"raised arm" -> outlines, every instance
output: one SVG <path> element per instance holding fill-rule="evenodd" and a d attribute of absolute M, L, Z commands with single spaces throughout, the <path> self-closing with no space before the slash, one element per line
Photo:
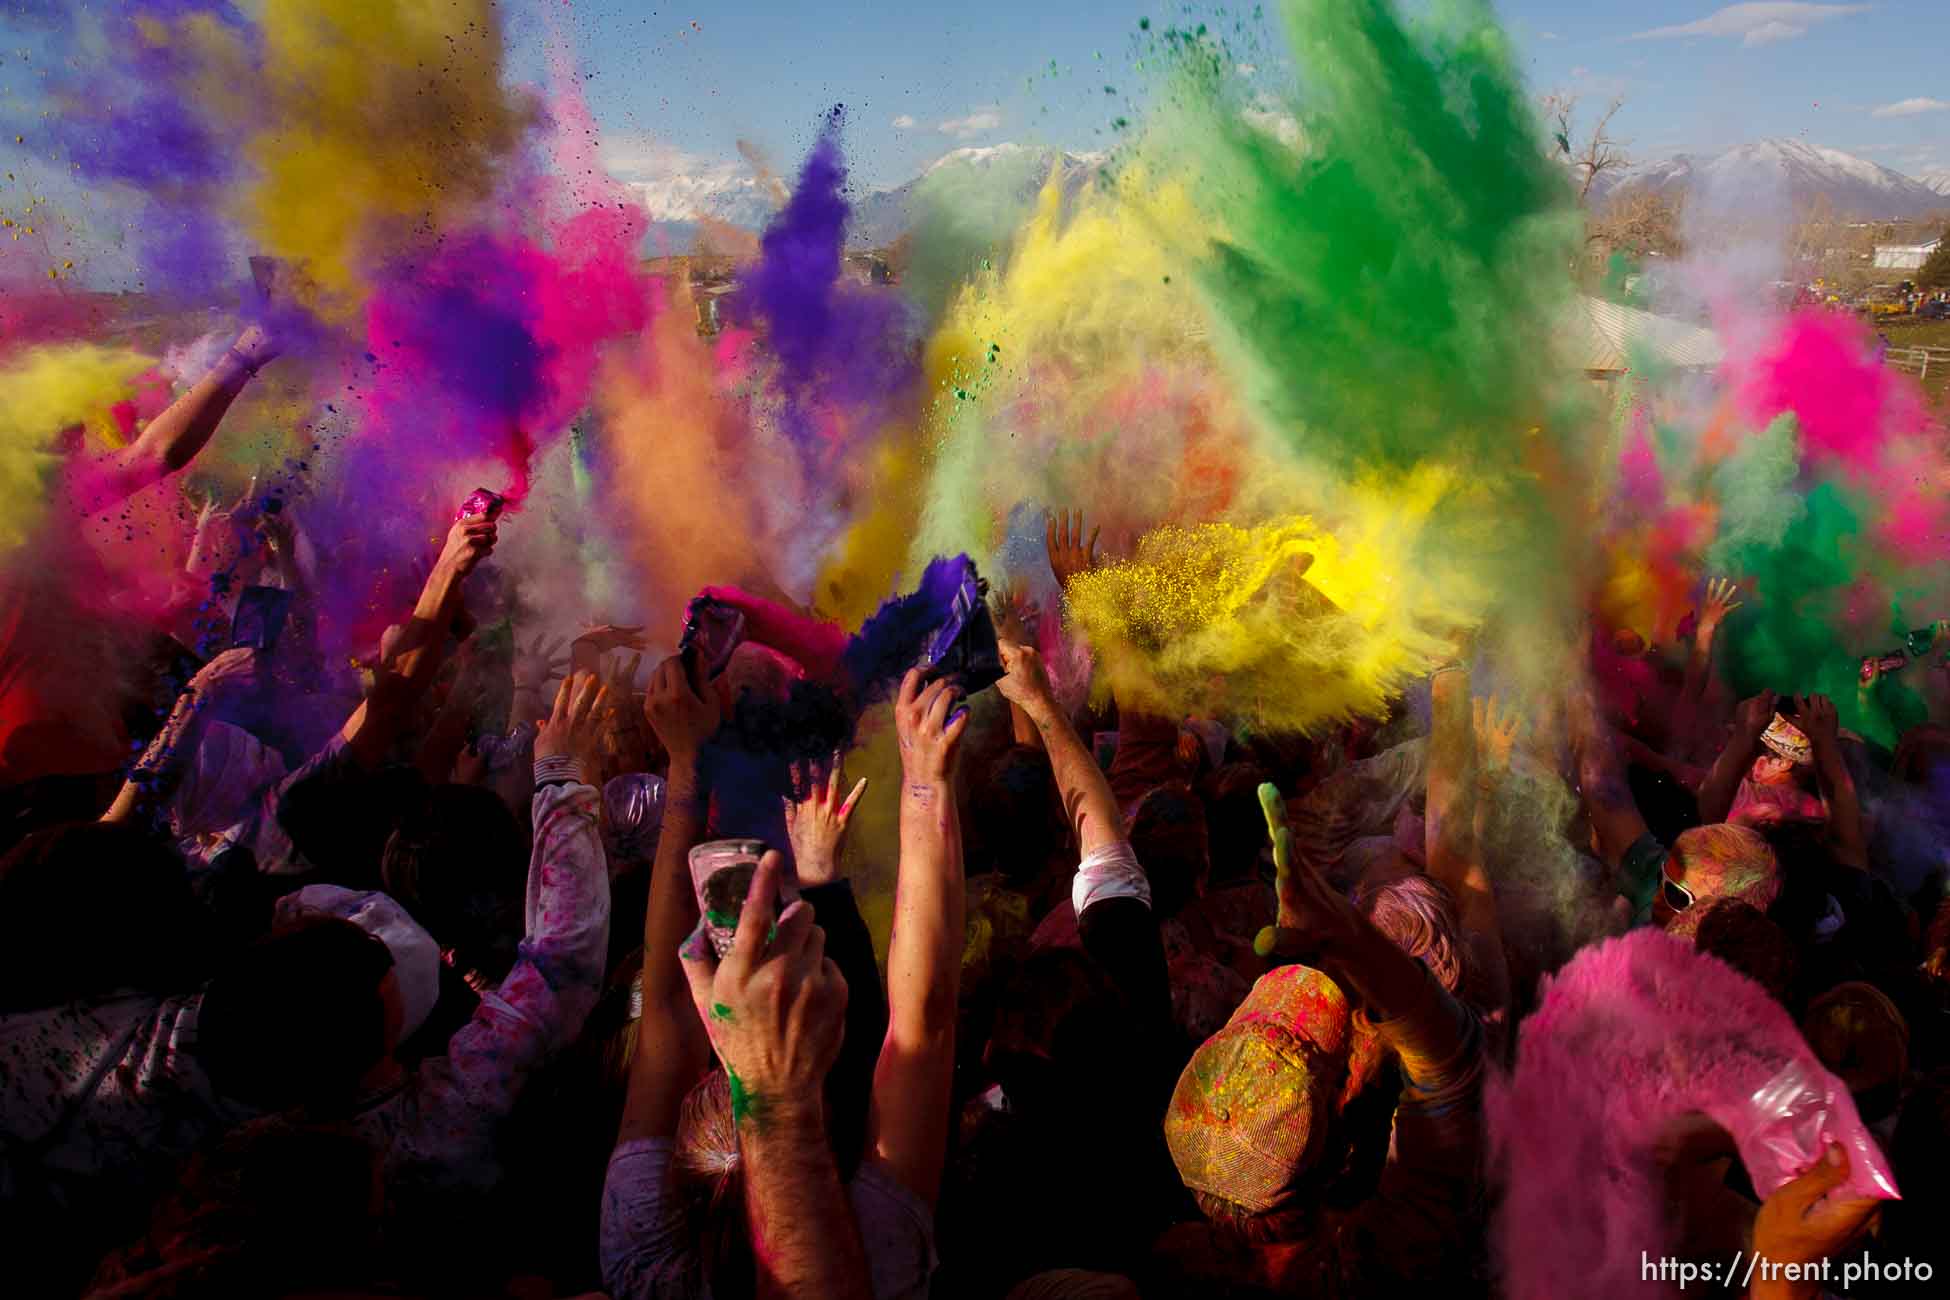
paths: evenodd
<path fill-rule="evenodd" d="M 642 1011 L 618 1142 L 675 1136 L 683 1099 L 710 1064 L 710 1045 L 693 1005 L 679 950 L 699 920 L 688 865 L 689 850 L 704 837 L 707 797 L 699 778 L 697 754 L 720 724 L 715 693 L 707 691 L 702 698 L 690 690 L 682 659 L 671 656 L 652 673 L 645 701 L 646 718 L 669 753 L 665 811 L 645 914 L 642 974 Z"/>
<path fill-rule="evenodd" d="M 1700 723 L 1711 663 L 1712 647 L 1719 627 L 1727 615 L 1743 603 L 1735 598 L 1738 589 L 1730 579 L 1716 578 L 1709 581 L 1698 617 L 1667 749 L 1669 758 L 1686 761 L 1693 757 L 1700 743 Z"/>
<path fill-rule="evenodd" d="M 599 681 L 585 676 L 564 681 L 536 742 L 533 844 L 526 889 L 524 933 L 513 969 L 449 1043 L 443 1063 L 426 1076 L 422 1107 L 438 1116 L 431 1128 L 435 1141 L 479 1144 L 473 1149 L 483 1155 L 493 1141 L 495 1125 L 510 1112 L 519 1093 L 547 1059 L 579 1034 L 600 992 L 608 943 L 609 891 L 607 864 L 598 829 L 599 797 L 591 782 L 603 695 Z"/>
<path fill-rule="evenodd" d="M 407 722 L 438 671 L 449 631 L 461 607 L 462 590 L 466 577 L 491 553 L 496 541 L 496 524 L 483 516 L 470 516 L 454 522 L 389 663 L 378 666 L 372 691 L 352 713 L 340 733 L 352 757 L 368 768 L 378 766 Z"/>
<path fill-rule="evenodd" d="M 1469 979 L 1477 993 L 1500 1006 L 1510 984 L 1503 958 L 1503 931 L 1496 915 L 1496 895 L 1482 857 L 1482 842 L 1476 833 L 1476 810 L 1489 801 L 1475 781 L 1484 770 L 1484 759 L 1476 750 L 1476 710 L 1470 706 L 1467 669 L 1438 671 L 1430 685 L 1434 727 L 1429 732 L 1429 793 L 1422 845 L 1430 875 L 1442 883 L 1457 902 L 1457 917 L 1468 940 Z M 1510 765 L 1506 754 L 1500 754 L 1500 769 Z"/>
<path fill-rule="evenodd" d="M 1428 874 L 1446 886 L 1457 901 L 1459 919 L 1466 931 L 1483 939 L 1485 947 L 1501 945 L 1493 891 L 1476 841 L 1474 809 L 1478 758 L 1468 670 L 1458 667 L 1437 671 L 1432 681 L 1432 729 L 1430 738 L 1425 827 L 1425 852 Z"/>
<path fill-rule="evenodd" d="M 999 648 L 1007 674 L 998 684 L 999 691 L 1013 704 L 1020 706 L 1038 730 L 1050 759 L 1054 778 L 1083 857 L 1126 840 L 1125 828 L 1108 780 L 1056 701 L 1038 652 L 1028 647 L 1002 641 Z"/>
<path fill-rule="evenodd" d="M 1594 851 L 1613 872 L 1613 884 L 1633 923 L 1649 922 L 1654 898 L 1658 891 L 1666 857 L 1665 847 L 1653 836 L 1638 809 L 1614 746 L 1610 731 L 1600 719 L 1588 685 L 1580 683 L 1567 699 L 1566 722 L 1575 762 L 1579 794 L 1592 830 Z"/>
<path fill-rule="evenodd" d="M 711 1019 L 711 1037 L 728 1075 L 746 1191 L 746 1212 L 761 1298 L 869 1300 L 870 1274 L 858 1224 L 837 1172 L 822 1113 L 822 1084 L 841 1048 L 848 989 L 833 963 L 824 956 L 824 937 L 804 899 L 776 911 L 784 862 L 776 851 L 766 853 L 754 875 L 730 950 L 719 963 L 707 941 L 687 945 L 682 963 L 690 1001 Z"/>
<path fill-rule="evenodd" d="M 143 753 L 108 810 L 98 819 L 103 822 L 126 822 L 157 811 L 166 804 L 180 782 L 184 769 L 194 758 L 210 721 L 217 720 L 233 701 L 254 689 L 258 682 L 256 651 L 237 647 L 217 655 L 194 675 L 177 699 L 168 720 Z"/>
<path fill-rule="evenodd" d="M 1610 731 L 1600 718 L 1589 688 L 1582 686 L 1573 690 L 1567 705 L 1566 720 L 1570 736 L 1580 795 L 1594 834 L 1596 854 L 1609 866 L 1618 868 L 1627 850 L 1649 832 L 1636 804 L 1615 749 Z"/>
<path fill-rule="evenodd" d="M 1264 956 L 1304 962 L 1323 971 L 1367 1007 L 1376 1020 L 1387 1020 L 1418 1010 L 1436 987 L 1420 964 L 1378 930 L 1345 895 L 1328 884 L 1324 877 L 1294 854 L 1283 802 L 1274 785 L 1260 787 L 1260 798 L 1274 841 L 1278 911 L 1276 925 L 1261 930 L 1254 947 Z"/>
<path fill-rule="evenodd" d="M 90 462 L 80 484 L 79 503 L 85 514 L 100 512 L 186 466 L 210 439 L 227 410 L 261 366 L 277 355 L 278 346 L 260 327 L 248 326 L 212 369 L 145 427 L 139 436 L 127 446 Z"/>
<path fill-rule="evenodd" d="M 873 1152 L 905 1187 L 931 1207 L 936 1203 L 946 1153 L 965 904 L 961 836 L 954 783 L 959 742 L 968 722 L 957 691 L 943 680 L 922 688 L 920 671 L 910 670 L 901 685 L 894 709 L 903 772 L 900 811 L 900 860 L 894 920 L 887 961 L 888 1026 L 875 1069 L 869 1127 Z"/>
<path fill-rule="evenodd" d="M 1701 825 L 1723 822 L 1728 815 L 1742 779 L 1752 765 L 1756 749 L 1774 713 L 1776 697 L 1773 691 L 1764 691 L 1758 695 L 1742 701 L 1736 711 L 1733 729 L 1726 744 L 1698 789 L 1698 811 Z"/>
<path fill-rule="evenodd" d="M 825 769 L 813 772 L 805 799 L 786 802 L 786 826 L 801 897 L 812 904 L 826 940 L 826 951 L 848 985 L 845 1041 L 826 1083 L 829 1132 L 843 1175 L 851 1173 L 864 1151 L 872 1096 L 872 1080 L 888 1026 L 885 994 L 872 936 L 858 909 L 851 884 L 841 873 L 842 846 L 851 815 L 869 784 L 864 776 L 846 792 L 842 756 L 836 753 Z"/>
<path fill-rule="evenodd" d="M 1865 872 L 1869 867 L 1858 794 L 1839 743 L 1839 726 L 1835 705 L 1824 695 L 1800 696 L 1797 718 L 1810 740 L 1821 785 L 1827 800 L 1829 816 L 1827 834 L 1835 861 Z"/>

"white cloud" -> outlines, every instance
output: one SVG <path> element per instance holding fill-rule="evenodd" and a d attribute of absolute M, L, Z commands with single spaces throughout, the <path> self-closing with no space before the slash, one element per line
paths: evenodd
<path fill-rule="evenodd" d="M 1873 110 L 1871 116 L 1878 118 L 1892 118 L 1912 116 L 1931 112 L 1950 111 L 1950 101 L 1924 97 L 1914 97 L 1878 107 Z"/>
<path fill-rule="evenodd" d="M 908 130 L 916 126 L 916 119 L 910 114 L 900 114 L 892 119 L 892 126 L 898 130 Z"/>
<path fill-rule="evenodd" d="M 1811 27 L 1870 9 L 1868 4 L 1805 3 L 1800 0 L 1755 0 L 1724 7 L 1695 22 L 1656 28 L 1634 34 L 1630 39 L 1637 40 L 1692 37 L 1739 37 L 1744 46 L 1760 46 L 1805 35 Z"/>
<path fill-rule="evenodd" d="M 1563 39 L 1558 33 L 1551 31 L 1541 31 L 1539 34 L 1540 39 L 1547 41 L 1558 41 Z"/>
<path fill-rule="evenodd" d="M 998 105 L 976 107 L 963 117 L 947 119 L 938 124 L 937 130 L 957 139 L 968 139 L 998 129 L 1003 121 Z"/>

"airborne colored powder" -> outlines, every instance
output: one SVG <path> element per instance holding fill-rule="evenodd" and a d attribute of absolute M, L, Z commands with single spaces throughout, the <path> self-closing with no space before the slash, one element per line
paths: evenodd
<path fill-rule="evenodd" d="M 155 366 L 154 360 L 131 350 L 82 344 L 27 349 L 0 370 L 0 559 L 17 549 L 32 535 L 49 501 L 60 459 L 55 450 L 55 436 L 78 425 L 95 451 L 122 441 L 114 412 L 133 398 L 137 380 Z"/>
<path fill-rule="evenodd" d="M 261 123 L 246 147 L 252 171 L 237 196 L 244 233 L 260 251 L 303 266 L 318 288 L 318 308 L 342 321 L 356 309 L 373 271 L 492 195 L 504 164 L 537 120 L 534 103 L 502 85 L 502 18 L 493 0 L 452 0 L 436 5 L 371 5 L 350 0 L 266 0 L 262 18 L 263 59 L 255 107 L 241 119 Z"/>
<path fill-rule="evenodd" d="M 785 205 L 761 235 L 759 260 L 741 275 L 736 307 L 765 324 L 767 343 L 776 360 L 780 421 L 788 438 L 811 459 L 843 451 L 877 430 L 916 373 L 909 330 L 899 297 L 845 281 L 843 254 L 849 208 L 843 193 L 846 177 L 840 138 L 845 116 L 838 107 L 829 114 Z"/>
<path fill-rule="evenodd" d="M 1582 560 L 1564 561 L 1585 515 L 1579 432 L 1589 422 L 1588 397 L 1550 358 L 1569 299 L 1563 270 L 1576 246 L 1577 214 L 1564 180 L 1547 158 L 1506 41 L 1483 4 L 1445 4 L 1412 29 L 1387 4 L 1294 2 L 1283 10 L 1301 85 L 1268 114 L 1211 36 L 1173 31 L 1158 36 L 1168 93 L 1154 120 L 1112 171 L 1068 200 L 1054 178 L 999 268 L 982 272 L 960 293 L 932 344 L 955 384 L 914 555 L 961 545 L 991 556 L 1008 512 L 1022 501 L 1089 505 L 1115 533 L 1166 525 L 1128 569 L 1070 594 L 1113 682 L 1166 712 L 1203 711 L 1303 729 L 1382 710 L 1403 681 L 1442 657 L 1454 632 L 1489 621 L 1522 649 L 1541 691 L 1557 678 L 1548 651 L 1575 615 Z M 1323 559 L 1322 538 L 1351 560 L 1334 578 L 1343 616 L 1316 629 L 1282 627 L 1263 602 L 1274 575 L 1304 549 Z M 1229 586 L 1190 610 L 1174 584 L 1193 571 Z M 1173 532 L 1169 525 L 1223 524 L 1233 531 Z M 1283 672 L 1314 690 L 1277 686 Z"/>

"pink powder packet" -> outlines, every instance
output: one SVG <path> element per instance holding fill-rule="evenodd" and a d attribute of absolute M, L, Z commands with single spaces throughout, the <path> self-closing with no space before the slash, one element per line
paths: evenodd
<path fill-rule="evenodd" d="M 1861 1121 L 1849 1093 L 1840 1081 L 1809 1057 L 1795 1057 L 1729 1113 L 1713 1117 L 1731 1132 L 1753 1185 L 1764 1196 L 1808 1170 L 1835 1142 L 1843 1145 L 1850 1162 L 1850 1176 L 1839 1191 L 1850 1196 L 1899 1199 L 1899 1193 L 1879 1147 Z"/>

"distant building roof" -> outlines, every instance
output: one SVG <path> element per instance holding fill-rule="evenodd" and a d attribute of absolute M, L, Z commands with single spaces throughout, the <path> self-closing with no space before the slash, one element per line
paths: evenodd
<path fill-rule="evenodd" d="M 1911 245 L 1877 245 L 1874 251 L 1874 266 L 1879 269 L 1908 270 L 1920 269 L 1941 244 L 1941 238 L 1924 243 Z"/>
<path fill-rule="evenodd" d="M 1585 371 L 1622 372 L 1648 357 L 1681 368 L 1717 367 L 1725 354 L 1717 335 L 1710 329 L 1591 296 L 1581 296 L 1574 318 L 1580 334 L 1573 342 Z"/>

